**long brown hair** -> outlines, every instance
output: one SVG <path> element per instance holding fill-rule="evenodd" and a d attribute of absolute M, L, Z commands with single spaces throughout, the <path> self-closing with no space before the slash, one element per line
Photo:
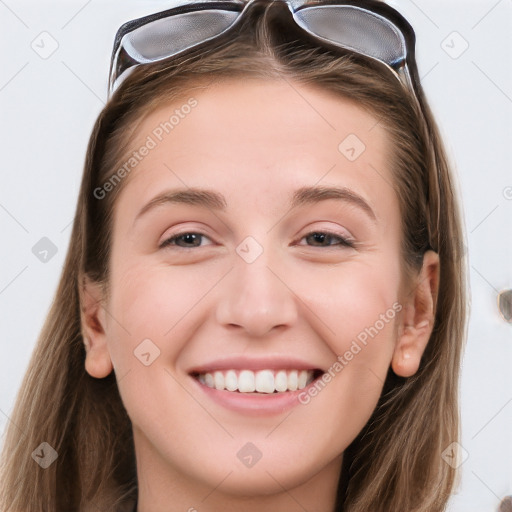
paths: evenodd
<path fill-rule="evenodd" d="M 345 451 L 336 507 L 337 512 L 434 512 L 444 510 L 454 486 L 456 471 L 440 457 L 444 449 L 459 438 L 458 382 L 461 352 L 466 335 L 467 299 L 462 219 L 455 186 L 436 123 L 420 86 L 418 106 L 390 72 L 360 56 L 313 45 L 304 39 L 280 16 L 274 16 L 276 1 L 266 6 L 263 14 L 255 10 L 231 39 L 166 62 L 138 67 L 112 96 L 96 121 L 89 143 L 69 248 L 56 295 L 22 383 L 6 433 L 0 469 L 0 509 L 5 512 L 128 510 L 137 495 L 137 479 L 131 423 L 119 395 L 115 372 L 102 379 L 92 378 L 84 369 L 85 354 L 80 317 L 80 290 L 85 274 L 106 286 L 108 282 L 113 207 L 126 179 L 100 200 L 94 194 L 121 166 L 140 121 L 165 102 L 176 101 L 215 80 L 257 77 L 307 84 L 330 91 L 352 101 L 376 116 L 389 134 L 393 149 L 391 168 L 402 219 L 402 265 L 405 282 L 417 275 L 426 249 L 436 250 L 440 258 L 440 278 L 434 328 L 417 373 L 410 378 L 398 378 L 390 368 L 378 405 L 364 429 Z M 59 454 L 54 463 L 44 470 L 30 455 L 44 441 Z"/>

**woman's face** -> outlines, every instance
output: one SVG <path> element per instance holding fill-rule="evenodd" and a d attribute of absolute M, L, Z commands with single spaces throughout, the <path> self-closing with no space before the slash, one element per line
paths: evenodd
<path fill-rule="evenodd" d="M 336 486 L 343 451 L 358 434 L 374 411 L 395 350 L 402 307 L 399 205 L 393 187 L 389 159 L 392 148 L 383 128 L 370 113 L 328 92 L 294 82 L 255 80 L 223 81 L 156 110 L 138 128 L 122 190 L 115 205 L 109 298 L 104 313 L 104 360 L 113 363 L 122 399 L 133 425 L 140 489 L 155 496 L 174 485 L 194 496 L 237 496 L 268 495 L 296 487 L 296 497 L 304 502 L 318 498 L 304 490 L 315 481 L 315 488 Z"/>

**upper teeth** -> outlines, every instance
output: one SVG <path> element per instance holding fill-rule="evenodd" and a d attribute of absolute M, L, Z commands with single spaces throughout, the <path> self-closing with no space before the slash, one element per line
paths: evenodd
<path fill-rule="evenodd" d="M 262 370 L 254 372 L 250 370 L 229 370 L 225 371 L 217 371 L 210 373 L 203 373 L 198 376 L 199 381 L 209 387 L 219 390 L 223 390 L 245 392 L 258 392 L 267 393 L 291 391 L 302 389 L 312 381 L 314 373 L 312 370 Z"/>

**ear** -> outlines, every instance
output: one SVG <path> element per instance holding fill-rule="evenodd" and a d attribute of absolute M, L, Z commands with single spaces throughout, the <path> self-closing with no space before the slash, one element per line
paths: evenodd
<path fill-rule="evenodd" d="M 419 367 L 423 353 L 430 338 L 434 325 L 440 270 L 439 254 L 429 249 L 424 255 L 422 268 L 413 290 L 406 296 L 403 311 L 398 329 L 398 336 L 392 360 L 392 369 L 397 376 L 409 377 L 415 374 Z"/>
<path fill-rule="evenodd" d="M 99 378 L 103 378 L 109 375 L 112 371 L 113 367 L 107 345 L 106 326 L 106 318 L 104 306 L 104 294 L 103 289 L 100 283 L 93 281 L 87 276 L 82 276 L 80 283 L 80 301 L 82 334 L 86 351 L 85 369 L 92 377 Z"/>

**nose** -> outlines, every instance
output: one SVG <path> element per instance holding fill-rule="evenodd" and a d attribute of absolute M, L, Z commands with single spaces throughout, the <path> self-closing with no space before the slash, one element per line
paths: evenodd
<path fill-rule="evenodd" d="M 289 273 L 283 271 L 283 264 L 278 262 L 279 257 L 269 258 L 270 250 L 265 250 L 253 261 L 244 259 L 243 253 L 234 255 L 234 268 L 222 282 L 222 289 L 216 311 L 216 319 L 221 325 L 231 328 L 237 327 L 252 337 L 260 337 L 265 335 L 275 328 L 283 326 L 291 326 L 298 318 L 297 303 L 297 298 L 293 292 L 293 285 L 290 281 Z"/>

